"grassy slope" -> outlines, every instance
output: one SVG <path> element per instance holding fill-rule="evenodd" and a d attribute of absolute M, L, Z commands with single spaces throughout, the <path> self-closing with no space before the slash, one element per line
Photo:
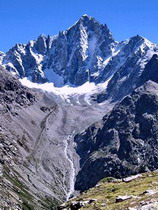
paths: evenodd
<path fill-rule="evenodd" d="M 11 176 L 9 168 L 5 167 L 3 177 L 1 177 L 0 194 L 4 194 L 2 195 L 5 196 L 7 201 L 10 200 L 11 202 L 11 199 L 13 203 L 11 203 L 11 210 L 15 208 L 15 207 L 12 206 L 16 204 L 19 208 L 19 209 L 28 210 L 52 210 L 57 208 L 53 207 L 57 205 L 56 201 L 52 202 L 52 199 L 47 197 L 41 197 L 37 196 L 37 197 L 31 192 L 29 190 L 22 181 L 22 177 L 15 171 L 12 171 L 12 175 Z M 0 209 L 5 207 L 5 205 L 3 206 L 0 201 Z"/>
<path fill-rule="evenodd" d="M 129 209 L 129 207 L 135 207 L 139 206 L 142 201 L 147 202 L 147 201 L 151 201 L 151 199 L 157 199 L 158 202 L 158 172 L 149 172 L 151 173 L 146 173 L 142 174 L 142 177 L 136 179 L 129 182 L 128 183 L 120 180 L 110 181 L 110 179 L 106 178 L 101 181 L 93 188 L 89 189 L 89 190 L 78 197 L 71 200 L 65 205 L 68 206 L 74 201 L 84 201 L 92 199 L 96 199 L 96 201 L 81 208 L 81 209 L 94 210 L 92 209 L 99 210 L 118 210 Z M 118 196 L 124 196 L 127 195 L 138 196 L 121 202 L 116 202 L 117 195 Z M 154 195 L 150 195 L 146 193 L 143 193 L 147 190 L 151 190 L 150 189 L 157 191 Z"/>

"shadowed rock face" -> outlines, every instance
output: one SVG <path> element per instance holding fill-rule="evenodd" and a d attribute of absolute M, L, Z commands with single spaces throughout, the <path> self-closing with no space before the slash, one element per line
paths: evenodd
<path fill-rule="evenodd" d="M 32 105 L 35 101 L 35 96 L 32 91 L 27 88 L 23 87 L 19 81 L 3 68 L 1 66 L 0 68 L 0 109 L 1 113 L 2 111 L 6 112 L 10 110 L 11 108 L 11 106 L 17 107 L 17 108 L 21 106 L 22 107 L 26 107 Z"/>
<path fill-rule="evenodd" d="M 140 85 L 149 80 L 151 80 L 157 83 L 158 83 L 158 55 L 154 54 L 156 55 L 153 55 L 152 59 L 148 62 L 140 78 L 140 81 L 138 85 Z"/>
<path fill-rule="evenodd" d="M 83 191 L 95 185 L 102 177 L 113 176 L 119 178 L 133 174 L 143 172 L 149 170 L 153 170 L 158 168 L 158 125 L 158 86 L 156 83 L 149 81 L 145 85 L 140 87 L 129 96 L 125 97 L 118 105 L 116 105 L 110 114 L 105 116 L 102 121 L 94 124 L 85 131 L 74 138 L 77 145 L 76 150 L 81 158 L 80 165 L 81 163 L 81 169 L 76 178 L 76 189 Z"/>

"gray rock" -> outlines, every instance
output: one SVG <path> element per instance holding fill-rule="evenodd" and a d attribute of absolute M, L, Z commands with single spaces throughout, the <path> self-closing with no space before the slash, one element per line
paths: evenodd
<path fill-rule="evenodd" d="M 136 174 L 138 175 L 131 176 L 123 179 L 124 182 L 131 182 L 131 181 L 141 177 L 143 176 L 140 174 Z"/>
<path fill-rule="evenodd" d="M 131 199 L 133 197 L 130 195 L 127 195 L 123 196 L 118 196 L 116 199 L 116 204 L 118 202 L 122 202 L 126 200 Z"/>
<path fill-rule="evenodd" d="M 31 41 L 27 44 L 18 44 L 5 54 L 0 55 L 0 62 L 4 65 L 7 70 L 15 72 L 20 78 L 27 77 L 34 82 L 41 83 L 48 82 L 54 82 L 55 86 L 62 86 L 65 84 L 69 84 L 78 86 L 83 84 L 88 81 L 98 83 L 109 80 L 109 84 L 106 90 L 96 98 L 100 102 L 108 98 L 111 98 L 115 101 L 130 93 L 136 86 L 138 79 L 146 64 L 151 58 L 154 53 L 158 53 L 158 46 L 149 42 L 149 41 L 142 37 L 137 35 L 126 41 L 120 42 L 116 42 L 113 38 L 108 28 L 105 24 L 101 24 L 93 18 L 86 15 L 83 15 L 73 26 L 64 31 L 59 32 L 58 36 L 46 36 L 42 35 L 37 38 L 37 40 Z"/>
<path fill-rule="evenodd" d="M 103 120 L 90 126 L 85 132 L 78 134 L 75 138 L 76 145 L 76 150 L 81 159 L 80 161 L 81 169 L 77 176 L 75 185 L 76 189 L 83 191 L 95 185 L 100 180 L 105 177 L 112 177 L 121 178 L 150 170 L 154 170 L 158 168 L 157 160 L 158 158 L 157 137 L 158 131 L 157 123 L 158 107 L 158 85 L 155 83 L 150 81 L 136 90 L 130 95 L 126 97 L 119 103 L 114 108 L 110 113 L 103 118 Z"/>
<path fill-rule="evenodd" d="M 57 97 L 55 94 L 33 89 L 32 90 L 22 86 L 20 82 L 6 70 L 2 68 L 0 71 L 0 99 L 1 103 L 0 110 L 0 150 L 1 158 L 0 163 L 2 167 L 0 165 L 0 178 L 4 179 L 4 174 L 7 174 L 7 178 L 11 183 L 8 188 L 5 188 L 5 183 L 0 189 L 1 195 L 5 194 L 7 198 L 2 200 L 9 202 L 12 196 L 8 196 L 8 192 L 12 191 L 19 196 L 22 202 L 18 202 L 20 206 L 23 204 L 37 210 L 54 208 L 71 197 L 74 190 L 75 177 L 79 169 L 79 158 L 75 151 L 73 138 L 76 133 L 80 132 L 95 121 L 100 120 L 104 114 L 104 109 L 102 108 L 108 105 L 102 107 L 96 103 L 92 106 L 86 103 L 82 104 L 75 104 L 68 103 L 59 96 Z M 24 199 L 23 194 L 32 199 L 27 202 Z M 10 205 L 15 209 L 16 202 Z M 38 201 L 42 199 L 42 203 Z"/>

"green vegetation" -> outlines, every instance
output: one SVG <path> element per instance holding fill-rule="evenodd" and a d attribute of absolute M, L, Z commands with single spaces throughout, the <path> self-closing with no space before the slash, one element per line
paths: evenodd
<path fill-rule="evenodd" d="M 22 181 L 22 178 L 18 172 L 14 170 L 13 169 L 14 175 L 10 175 L 9 170 L 9 169 L 5 164 L 4 177 L 13 185 L 13 189 L 12 189 L 18 196 L 22 202 L 22 204 L 19 203 L 22 207 L 23 210 L 33 210 L 37 209 L 50 210 L 54 210 L 58 209 L 56 207 L 60 204 L 55 200 L 47 196 L 44 197 L 36 195 L 39 197 L 39 199 L 35 198 L 34 195 L 30 193 L 28 187 L 24 185 Z M 39 205 L 40 207 L 40 208 L 38 207 Z"/>
<path fill-rule="evenodd" d="M 28 192 L 28 188 L 15 176 L 14 177 L 9 175 L 9 173 L 4 173 L 4 177 L 11 182 L 14 187 L 14 189 L 19 198 L 22 200 L 22 206 L 24 210 L 34 210 L 34 204 L 33 200 L 34 200 L 33 196 Z"/>
<path fill-rule="evenodd" d="M 112 177 L 107 177 L 103 179 L 94 187 L 83 193 L 76 198 L 72 199 L 65 204 L 66 208 L 69 209 L 69 206 L 74 202 L 72 201 L 79 202 L 85 202 L 84 206 L 80 209 L 91 210 L 127 210 L 131 207 L 135 207 L 139 206 L 142 202 L 146 202 L 155 199 L 158 201 L 158 171 L 154 171 L 156 172 L 151 172 L 145 173 L 138 177 L 132 180 L 126 180 L 116 179 Z M 12 173 L 10 173 L 9 169 L 5 164 L 4 171 L 4 177 L 14 186 L 10 186 L 12 191 L 16 193 L 20 199 L 20 204 L 23 210 L 35 210 L 39 209 L 48 210 L 56 210 L 59 203 L 51 198 L 47 196 L 43 197 L 38 195 L 34 196 L 29 190 L 27 186 L 23 183 L 22 178 L 16 171 L 12 170 Z M 131 196 L 131 198 L 120 201 L 116 200 L 120 196 Z M 147 192 L 153 190 L 153 194 Z"/>
<path fill-rule="evenodd" d="M 68 202 L 69 204 L 74 201 L 87 201 L 92 199 L 96 199 L 96 201 L 82 207 L 81 209 L 93 210 L 122 210 L 137 206 L 142 202 L 140 201 L 149 201 L 154 198 L 158 198 L 158 172 L 149 172 L 151 173 L 146 173 L 142 174 L 142 177 L 140 177 L 129 182 L 125 182 L 121 180 L 117 180 L 110 177 L 106 178 L 102 180 L 94 187 L 90 189 L 89 190 L 78 197 Z M 132 196 L 132 198 L 120 202 L 116 202 L 116 198 L 119 196 Z M 152 195 L 145 193 L 146 190 L 152 190 L 150 189 L 155 190 L 156 193 Z"/>

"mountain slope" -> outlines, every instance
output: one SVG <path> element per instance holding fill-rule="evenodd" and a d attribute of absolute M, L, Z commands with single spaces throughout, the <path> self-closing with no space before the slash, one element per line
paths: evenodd
<path fill-rule="evenodd" d="M 158 84 L 153 82 L 149 81 L 135 91 L 130 95 L 126 97 L 119 103 L 114 108 L 110 113 L 103 118 L 103 120 L 90 126 L 85 132 L 78 134 L 75 138 L 76 145 L 76 150 L 81 159 L 80 161 L 81 169 L 78 174 L 76 179 L 75 188 L 82 191 L 86 190 L 93 186 L 101 179 L 108 176 L 113 176 L 119 178 L 133 174 L 156 169 L 158 168 L 157 160 L 158 158 L 157 154 L 158 148 L 157 149 L 158 129 L 157 125 L 158 113 Z"/>
<path fill-rule="evenodd" d="M 154 54 L 156 55 L 158 51 L 158 46 L 155 44 L 153 44 L 144 38 L 140 36 L 137 36 L 130 38 L 126 45 L 125 45 L 119 53 L 114 59 L 118 60 L 119 67 L 117 67 L 117 62 L 114 62 L 114 65 L 110 64 L 112 65 L 112 69 L 115 69 L 114 73 L 109 82 L 106 90 L 98 96 L 98 101 L 101 102 L 110 98 L 111 98 L 111 100 L 116 102 L 120 100 L 125 96 L 129 94 L 136 88 L 140 85 L 140 78 L 147 64 L 153 56 Z"/>
<path fill-rule="evenodd" d="M 157 143 L 158 85 L 153 82 L 157 82 L 157 58 L 158 46 L 138 35 L 122 42 L 115 41 L 106 25 L 101 24 L 92 17 L 84 15 L 73 26 L 53 37 L 41 35 L 38 39 L 27 44 L 18 44 L 5 54 L 0 53 L 0 62 L 10 73 L 4 69 L 0 69 L 0 142 L 0 150 L 2 154 L 0 162 L 1 193 L 5 199 L 1 205 L 8 208 L 10 199 L 13 208 L 48 209 L 56 208 L 58 204 L 70 198 L 75 190 L 84 191 L 95 185 L 101 179 L 108 176 L 121 177 L 150 170 L 158 169 Z M 21 78 L 21 84 L 13 74 Z M 30 83 L 25 77 L 36 83 Z M 27 85 L 35 89 L 27 89 Z M 120 102 L 113 108 L 115 102 Z"/>
<path fill-rule="evenodd" d="M 73 139 L 74 135 L 83 130 L 94 122 L 99 120 L 104 116 L 106 104 L 101 106 L 96 103 L 92 105 L 88 103 L 81 97 L 80 103 L 68 103 L 62 97 L 58 96 L 51 92 L 45 92 L 41 90 L 24 88 L 17 79 L 4 69 L 0 69 L 0 99 L 1 103 L 0 112 L 0 150 L 1 154 L 0 163 L 0 177 L 2 185 L 0 185 L 0 194 L 3 195 L 2 203 L 0 203 L 0 207 L 9 207 L 10 204 L 14 208 L 19 205 L 19 209 L 26 206 L 32 209 L 48 209 L 55 208 L 56 205 L 65 201 L 70 197 L 74 190 L 75 177 L 79 170 L 79 158 L 74 149 L 74 143 Z M 70 99 L 73 102 L 74 98 Z"/>
<path fill-rule="evenodd" d="M 158 55 L 155 54 L 152 58 L 147 64 L 145 67 L 145 68 L 142 74 L 141 74 L 139 82 L 137 86 L 139 86 L 149 80 L 151 80 L 157 83 L 158 83 L 158 73 L 157 75 L 158 71 Z"/>
<path fill-rule="evenodd" d="M 112 210 L 149 210 L 153 209 L 156 210 L 158 207 L 158 189 L 157 191 L 158 183 L 158 173 L 156 170 L 155 172 L 151 172 L 140 174 L 122 179 L 115 179 L 111 177 L 105 178 L 98 182 L 96 186 L 92 188 L 78 196 L 61 205 L 58 209 L 61 210 L 85 209 L 88 210 L 107 210 L 105 209 Z"/>
<path fill-rule="evenodd" d="M 22 78 L 27 77 L 32 81 L 37 83 L 52 82 L 59 87 L 65 85 L 65 84 L 79 86 L 88 81 L 98 83 L 106 81 L 109 81 L 109 85 L 106 94 L 106 98 L 112 97 L 118 99 L 130 92 L 139 76 L 143 70 L 146 63 L 149 61 L 153 54 L 158 52 L 158 48 L 156 44 L 153 44 L 141 36 L 135 36 L 124 42 L 116 42 L 113 38 L 110 31 L 105 24 L 101 24 L 93 18 L 86 15 L 83 15 L 73 26 L 55 36 L 45 36 L 43 35 L 39 36 L 37 40 L 31 41 L 27 44 L 18 44 L 7 52 L 2 61 L 3 66 L 9 70 L 14 72 Z M 119 89 L 122 89 L 122 93 L 119 93 Z M 128 88 L 127 84 L 131 84 Z"/>

